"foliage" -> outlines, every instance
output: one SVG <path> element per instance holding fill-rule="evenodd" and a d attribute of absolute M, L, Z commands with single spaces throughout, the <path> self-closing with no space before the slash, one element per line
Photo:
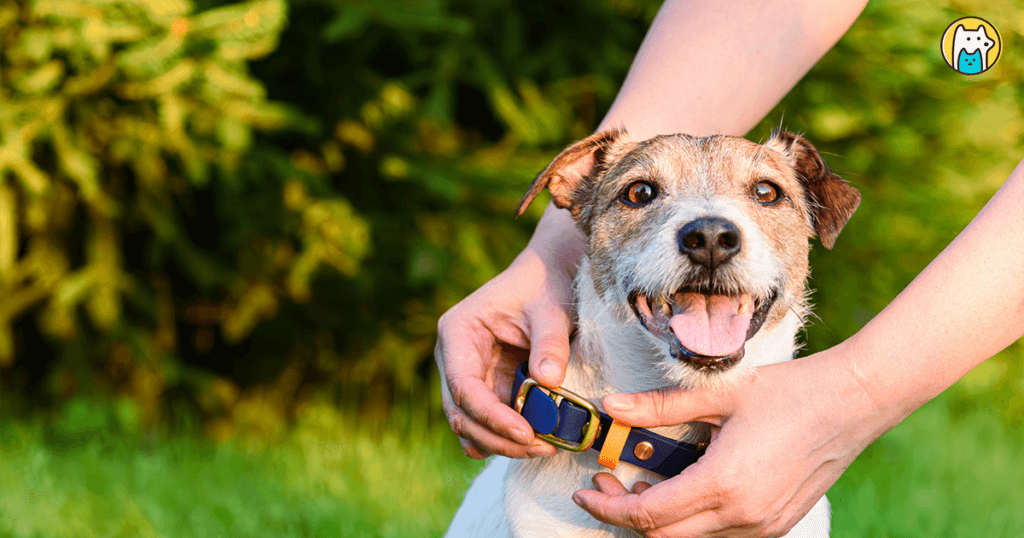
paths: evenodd
<path fill-rule="evenodd" d="M 0 108 L 3 165 L 0 210 L 0 232 L 0 359 L 5 379 L 41 388 L 59 404 L 84 391 L 111 395 L 115 412 L 134 424 L 190 424 L 196 415 L 213 438 L 278 436 L 301 402 L 319 396 L 385 421 L 390 404 L 425 391 L 438 315 L 504 268 L 522 248 L 543 204 L 516 222 L 511 215 L 528 179 L 562 146 L 591 132 L 610 103 L 658 3 L 644 0 L 557 3 L 450 0 L 297 0 L 286 7 L 271 0 L 222 6 L 222 0 L 198 0 L 198 14 L 189 3 L 94 1 L 4 3 Z M 966 13 L 984 16 L 1000 28 L 1007 52 L 1022 44 L 1018 1 L 940 7 L 923 2 L 873 3 L 840 42 L 755 131 L 755 139 L 780 122 L 814 140 L 832 166 L 864 192 L 864 202 L 833 251 L 812 253 L 818 319 L 808 332 L 808 351 L 820 350 L 852 334 L 886 304 L 973 216 L 1022 155 L 1022 56 L 1006 53 L 989 73 L 967 78 L 946 67 L 935 45 L 947 23 Z M 966 403 L 988 392 L 1012 424 L 1020 425 L 1024 388 L 1019 344 L 982 369 L 958 392 Z"/>
<path fill-rule="evenodd" d="M 345 149 L 346 168 L 332 178 L 332 186 L 353 202 L 370 223 L 373 249 L 345 308 L 312 324 L 332 329 L 343 381 L 368 410 L 390 401 L 390 394 L 418 390 L 416 373 L 430 368 L 436 318 L 445 310 L 506 266 L 520 249 L 543 204 L 536 203 L 524 226 L 509 217 L 531 177 L 564 145 L 589 133 L 606 110 L 657 4 L 653 2 L 394 2 L 299 2 L 292 9 L 292 24 L 277 52 L 253 67 L 273 95 L 327 121 Z M 815 248 L 813 261 L 818 319 L 808 332 L 808 352 L 823 349 L 854 333 L 900 291 L 969 221 L 1022 156 L 1022 57 L 1005 54 L 990 73 L 967 78 L 947 68 L 935 44 L 947 24 L 967 12 L 989 16 L 1002 31 L 1006 51 L 1020 44 L 1019 1 L 938 7 L 926 2 L 871 5 L 849 33 L 751 135 L 761 138 L 783 118 L 787 128 L 803 132 L 825 152 L 827 161 L 863 191 L 865 200 L 833 252 Z M 1000 356 L 979 392 L 992 391 L 1008 419 L 1020 424 L 1023 376 L 1019 345 Z M 276 142 L 314 155 L 313 164 L 330 160 L 316 151 L 321 138 L 293 139 Z M 335 282 L 320 289 L 343 289 Z"/>
<path fill-rule="evenodd" d="M 274 50 L 285 19 L 285 6 L 277 0 L 258 0 L 193 14 L 189 2 L 39 0 L 22 5 L 8 1 L 0 5 L 3 69 L 0 73 L 0 308 L 0 366 L 10 366 L 16 355 L 13 326 L 20 317 L 33 316 L 36 330 L 58 341 L 59 359 L 45 371 L 58 396 L 74 394 L 76 387 L 111 390 L 126 396 L 146 424 L 157 419 L 166 385 L 177 385 L 179 325 L 183 319 L 201 327 L 192 344 L 201 354 L 211 350 L 212 326 L 227 343 L 245 340 L 260 320 L 277 315 L 281 300 L 307 300 L 311 275 L 324 264 L 351 276 L 367 250 L 366 226 L 343 198 L 308 196 L 302 183 L 310 176 L 289 166 L 282 155 L 275 170 L 273 153 L 262 157 L 260 175 L 243 173 L 253 166 L 253 131 L 294 125 L 297 116 L 281 105 L 267 100 L 265 88 L 248 74 L 247 62 Z M 22 357 L 34 352 L 29 324 L 22 320 Z"/>
<path fill-rule="evenodd" d="M 291 8 L 291 24 L 277 52 L 253 67 L 272 95 L 320 119 L 325 124 L 318 135 L 274 137 L 310 170 L 324 170 L 332 158 L 324 143 L 340 141 L 346 167 L 331 177 L 331 187 L 353 202 L 369 223 L 373 252 L 352 284 L 325 277 L 310 307 L 294 314 L 310 321 L 290 323 L 287 332 L 331 342 L 341 353 L 321 360 L 321 375 L 336 378 L 368 409 L 379 409 L 398 394 L 419 391 L 424 370 L 430 369 L 437 319 L 442 312 L 504 268 L 525 244 L 532 222 L 515 222 L 512 216 L 524 186 L 560 146 L 591 131 L 600 111 L 608 106 L 643 34 L 651 4 L 572 2 L 397 2 L 298 2 Z M 593 28 L 601 28 L 600 53 L 594 54 Z"/>

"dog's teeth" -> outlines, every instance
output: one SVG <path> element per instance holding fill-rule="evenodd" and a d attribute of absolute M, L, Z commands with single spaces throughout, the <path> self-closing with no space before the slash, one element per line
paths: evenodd
<path fill-rule="evenodd" d="M 665 298 L 660 296 L 652 299 L 651 302 L 651 306 L 652 312 L 659 312 L 667 316 L 669 316 L 671 312 L 671 308 L 666 302 Z"/>
<path fill-rule="evenodd" d="M 636 303 L 637 308 L 641 313 L 647 317 L 653 317 L 653 315 L 650 306 L 649 300 L 646 296 L 641 294 L 637 296 Z"/>
<path fill-rule="evenodd" d="M 754 312 L 754 301 L 750 294 L 743 294 L 740 296 L 738 313 L 742 315 L 751 314 Z"/>

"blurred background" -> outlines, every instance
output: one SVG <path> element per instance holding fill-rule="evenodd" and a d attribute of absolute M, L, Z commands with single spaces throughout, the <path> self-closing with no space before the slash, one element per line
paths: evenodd
<path fill-rule="evenodd" d="M 564 145 L 590 134 L 610 105 L 659 3 L 645 0 L 315 0 L 234 2 L 217 0 L 0 0 L 0 536 L 437 536 L 443 532 L 479 464 L 464 457 L 443 416 L 432 355 L 439 315 L 508 265 L 524 245 L 545 203 L 516 221 L 512 212 L 530 180 Z M 749 136 L 759 141 L 777 124 L 806 134 L 865 199 L 833 250 L 812 252 L 815 317 L 806 332 L 805 354 L 839 343 L 881 310 L 974 216 L 1024 155 L 1024 1 L 873 2 L 846 36 Z M 835 536 L 1024 536 L 1024 350 L 1020 341 L 984 364 L 869 448 L 832 490 Z M 988 73 L 966 77 L 946 66 L 938 47 L 945 27 L 960 16 L 981 16 L 1000 30 L 1004 52 Z"/>

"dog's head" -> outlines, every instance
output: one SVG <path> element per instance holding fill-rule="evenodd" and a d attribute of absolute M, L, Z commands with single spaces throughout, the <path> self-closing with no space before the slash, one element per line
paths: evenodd
<path fill-rule="evenodd" d="M 826 167 L 815 147 L 798 135 L 777 130 L 763 146 L 737 137 L 718 136 L 699 138 L 683 135 L 660 136 L 643 142 L 631 140 L 623 130 L 598 133 L 567 148 L 536 178 L 520 204 L 519 215 L 545 186 L 556 206 L 569 210 L 587 238 L 589 276 L 602 308 L 630 324 L 639 324 L 670 370 L 677 370 L 677 379 L 707 378 L 730 369 L 742 360 L 747 340 L 779 323 L 791 311 L 803 318 L 810 237 L 816 234 L 827 248 L 832 248 L 837 236 L 860 202 L 860 193 Z"/>

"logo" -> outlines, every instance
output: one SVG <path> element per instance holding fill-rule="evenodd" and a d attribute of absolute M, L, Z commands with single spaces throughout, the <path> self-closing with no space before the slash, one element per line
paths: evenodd
<path fill-rule="evenodd" d="M 941 52 L 947 64 L 961 74 L 972 75 L 983 73 L 992 67 L 1000 57 L 1002 42 L 998 32 L 993 25 L 982 19 L 975 17 L 964 17 L 953 22 L 946 28 L 941 41 Z"/>

